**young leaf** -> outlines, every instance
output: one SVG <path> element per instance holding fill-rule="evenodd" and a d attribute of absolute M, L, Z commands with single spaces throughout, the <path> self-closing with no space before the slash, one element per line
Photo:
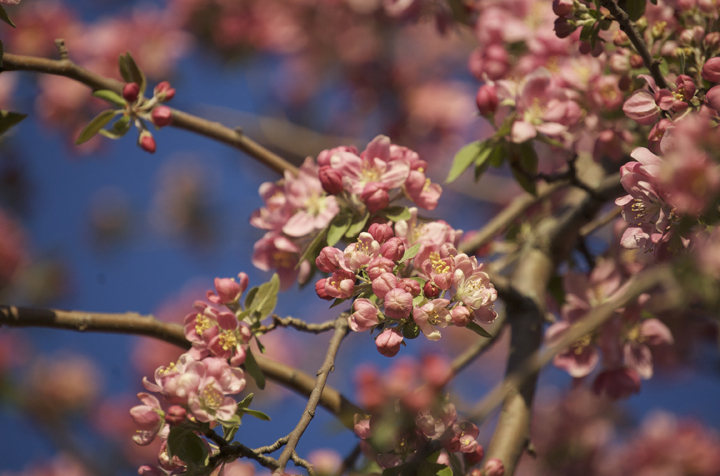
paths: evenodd
<path fill-rule="evenodd" d="M 331 309 L 339 305 L 347 300 L 347 299 L 336 298 L 332 305 L 331 305 L 329 309 Z"/>
<path fill-rule="evenodd" d="M 256 361 L 250 349 L 248 349 L 246 353 L 246 358 L 244 364 L 246 370 L 255 381 L 257 385 L 261 390 L 265 388 L 265 378 L 263 373 Z"/>
<path fill-rule="evenodd" d="M 113 125 L 111 129 L 102 129 L 98 132 L 102 135 L 111 139 L 118 139 L 124 136 L 130 129 L 131 125 L 129 116 L 123 116 L 116 121 Z"/>
<path fill-rule="evenodd" d="M 247 408 L 242 410 L 244 411 L 243 412 L 254 417 L 264 421 L 271 421 L 271 418 L 266 414 L 260 411 Z"/>
<path fill-rule="evenodd" d="M 176 426 L 171 429 L 167 442 L 168 451 L 171 456 L 177 456 L 182 460 L 188 463 L 192 462 L 198 465 L 203 465 L 208 454 L 207 449 L 200 437 L 192 430 L 182 426 Z"/>
<path fill-rule="evenodd" d="M 538 158 L 535 152 L 532 141 L 527 141 L 519 145 L 515 144 L 511 148 L 511 170 L 516 180 L 521 187 L 529 193 L 536 195 L 536 181 L 534 177 L 537 175 L 538 165 Z"/>
<path fill-rule="evenodd" d="M 243 410 L 248 407 L 252 403 L 254 395 L 253 393 L 249 393 L 243 400 L 238 403 L 237 408 L 238 406 L 238 411 Z"/>
<path fill-rule="evenodd" d="M 488 148 L 487 145 L 487 141 L 475 141 L 461 148 L 455 156 L 449 173 L 445 183 L 450 183 L 454 181 Z"/>
<path fill-rule="evenodd" d="M 483 337 L 490 338 L 494 337 L 490 334 L 483 328 L 476 323 L 471 321 L 466 327 L 479 335 Z"/>
<path fill-rule="evenodd" d="M 118 60 L 119 68 L 122 77 L 125 82 L 128 83 L 132 82 L 132 81 L 127 65 L 126 59 L 124 55 L 120 55 Z"/>
<path fill-rule="evenodd" d="M 640 19 L 644 15 L 646 6 L 646 0 L 626 0 L 624 8 L 625 10 L 632 21 L 636 21 Z"/>
<path fill-rule="evenodd" d="M 301 257 L 296 268 L 298 268 L 303 261 L 307 260 L 311 263 L 314 263 L 317 257 L 322 249 L 325 245 L 327 236 L 329 229 L 329 225 L 319 233 L 312 241 L 308 246 Z"/>
<path fill-rule="evenodd" d="M 13 27 L 15 27 L 15 24 L 11 21 L 2 5 L 0 5 L 0 20 L 4 21 L 4 22 Z"/>
<path fill-rule="evenodd" d="M 345 235 L 345 237 L 350 238 L 358 235 L 363 229 L 369 218 L 369 213 L 367 213 L 363 216 L 357 216 L 357 215 L 353 217 L 352 222 Z"/>
<path fill-rule="evenodd" d="M 248 291 L 246 295 L 245 302 L 245 309 L 248 310 L 250 309 L 250 305 L 253 301 L 257 293 L 259 288 L 255 286 Z"/>
<path fill-rule="evenodd" d="M 125 59 L 128 74 L 131 80 L 130 82 L 134 82 L 138 84 L 140 88 L 139 95 L 140 97 L 144 94 L 146 87 L 146 79 L 144 74 L 137 65 L 129 52 L 126 52 Z"/>
<path fill-rule="evenodd" d="M 416 243 L 416 244 L 409 248 L 405 250 L 405 252 L 402 258 L 398 263 L 402 263 L 415 257 L 417 254 L 419 250 L 421 243 Z"/>
<path fill-rule="evenodd" d="M 127 103 L 123 97 L 114 91 L 110 90 L 98 90 L 93 92 L 93 96 L 102 99 L 120 107 L 124 107 Z"/>
<path fill-rule="evenodd" d="M 75 143 L 77 145 L 79 145 L 86 142 L 96 135 L 101 130 L 119 111 L 113 109 L 109 109 L 102 112 L 87 124 L 85 128 L 83 129 Z"/>
<path fill-rule="evenodd" d="M 259 320 L 261 320 L 268 316 L 275 308 L 277 301 L 277 295 L 280 287 L 278 274 L 276 272 L 272 277 L 270 281 L 259 286 L 258 290 L 254 295 L 252 300 L 245 310 L 247 310 L 256 313 Z"/>
<path fill-rule="evenodd" d="M 27 115 L 4 110 L 0 110 L 0 135 L 4 134 L 8 130 L 12 127 L 16 125 L 28 116 Z"/>
<path fill-rule="evenodd" d="M 347 215 L 342 214 L 335 217 L 330 226 L 328 231 L 327 238 L 327 246 L 334 246 L 345 234 L 348 230 L 351 224 L 351 217 Z"/>
<path fill-rule="evenodd" d="M 403 220 L 409 220 L 412 216 L 408 208 L 404 207 L 394 206 L 396 207 L 390 207 L 384 210 L 385 217 L 394 222 L 397 222 Z"/>

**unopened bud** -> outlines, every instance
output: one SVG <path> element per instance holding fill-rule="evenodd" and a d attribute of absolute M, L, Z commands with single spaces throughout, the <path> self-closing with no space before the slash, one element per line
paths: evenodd
<path fill-rule="evenodd" d="M 574 4 L 573 0 L 553 0 L 552 7 L 555 14 L 561 17 L 567 16 L 572 14 L 574 10 Z"/>
<path fill-rule="evenodd" d="M 558 38 L 566 38 L 570 36 L 575 31 L 577 27 L 575 23 L 563 17 L 555 19 L 554 26 L 554 30 Z"/>
<path fill-rule="evenodd" d="M 383 355 L 387 357 L 394 357 L 399 352 L 401 344 L 403 340 L 403 336 L 397 328 L 387 328 L 377 337 L 375 341 L 378 351 Z"/>
<path fill-rule="evenodd" d="M 631 65 L 628 56 L 621 54 L 614 54 L 610 57 L 609 64 L 610 69 L 614 74 L 621 75 L 625 75 L 631 71 Z"/>
<path fill-rule="evenodd" d="M 431 299 L 438 297 L 440 293 L 440 289 L 431 282 L 433 281 L 429 281 L 424 284 L 423 292 L 426 298 Z"/>
<path fill-rule="evenodd" d="M 156 86 L 154 90 L 154 96 L 157 97 L 160 102 L 170 101 L 175 95 L 175 89 L 171 87 L 170 83 L 167 81 L 163 81 Z"/>
<path fill-rule="evenodd" d="M 616 30 L 614 34 L 613 35 L 613 42 L 615 46 L 623 46 L 628 44 L 629 40 L 629 39 L 626 33 L 621 30 Z"/>
<path fill-rule="evenodd" d="M 167 126 L 171 124 L 173 119 L 172 112 L 170 108 L 166 106 L 157 106 L 152 110 L 151 115 L 152 120 L 153 124 L 159 127 L 163 127 Z"/>
<path fill-rule="evenodd" d="M 360 196 L 361 200 L 366 203 L 370 212 L 375 213 L 387 207 L 389 203 L 389 194 L 382 184 L 374 183 L 370 183 L 365 186 Z"/>
<path fill-rule="evenodd" d="M 187 412 L 182 406 L 178 405 L 173 405 L 168 408 L 165 416 L 165 420 L 170 426 L 174 426 L 178 425 L 182 423 L 186 420 Z"/>
<path fill-rule="evenodd" d="M 639 55 L 635 54 L 630 56 L 630 63 L 632 67 L 637 69 L 642 67 L 644 63 L 642 57 Z"/>
<path fill-rule="evenodd" d="M 705 37 L 703 41 L 703 45 L 706 50 L 714 50 L 720 46 L 720 32 L 709 32 Z"/>
<path fill-rule="evenodd" d="M 138 143 L 141 148 L 147 152 L 152 153 L 156 152 L 156 144 L 154 139 L 152 135 L 147 131 L 142 131 L 140 135 Z"/>
<path fill-rule="evenodd" d="M 403 256 L 405 252 L 405 246 L 403 242 L 397 237 L 393 237 L 384 243 L 380 248 L 380 253 L 383 257 L 395 262 L 399 261 Z"/>
<path fill-rule="evenodd" d="M 318 176 L 323 189 L 329 194 L 336 195 L 343 191 L 343 181 L 341 173 L 330 166 L 324 166 L 319 169 Z"/>
<path fill-rule="evenodd" d="M 720 83 L 720 57 L 715 57 L 708 60 L 704 65 L 702 69 L 702 78 L 708 81 L 715 83 Z"/>
<path fill-rule="evenodd" d="M 717 111 L 720 111 L 720 86 L 715 86 L 709 90 L 706 94 L 705 99 L 709 107 Z"/>
<path fill-rule="evenodd" d="M 485 476 L 503 476 L 505 472 L 504 466 L 501 460 L 497 458 L 491 458 L 485 465 L 484 470 Z"/>
<path fill-rule="evenodd" d="M 463 455 L 467 466 L 472 466 L 478 463 L 483 459 L 484 455 L 484 450 L 481 445 L 477 445 L 474 451 L 469 453 L 464 453 Z"/>
<path fill-rule="evenodd" d="M 369 226 L 368 231 L 378 243 L 382 245 L 384 243 L 389 239 L 394 237 L 394 233 L 392 229 L 389 225 L 382 223 L 375 223 Z"/>
<path fill-rule="evenodd" d="M 331 295 L 330 297 L 325 290 L 325 285 L 327 280 L 328 279 L 324 278 L 318 281 L 315 286 L 316 293 L 318 297 L 324 300 L 331 301 L 334 299 Z"/>
<path fill-rule="evenodd" d="M 122 93 L 123 98 L 130 103 L 134 103 L 138 99 L 140 88 L 138 84 L 133 82 L 134 83 L 126 83 L 123 88 Z"/>
<path fill-rule="evenodd" d="M 499 104 L 499 100 L 496 89 L 493 85 L 485 84 L 479 88 L 476 97 L 476 103 L 479 111 L 484 117 L 492 114 L 496 111 Z"/>
<path fill-rule="evenodd" d="M 703 13 L 714 14 L 717 12 L 718 5 L 716 0 L 698 0 L 698 7 Z"/>

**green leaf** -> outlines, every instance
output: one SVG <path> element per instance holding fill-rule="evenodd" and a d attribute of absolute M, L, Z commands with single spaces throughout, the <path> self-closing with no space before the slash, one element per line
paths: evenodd
<path fill-rule="evenodd" d="M 265 378 L 263 373 L 256 361 L 250 349 L 248 349 L 246 353 L 246 358 L 244 364 L 246 370 L 255 381 L 257 385 L 261 390 L 265 388 Z"/>
<path fill-rule="evenodd" d="M 110 90 L 98 90 L 93 92 L 93 96 L 104 100 L 116 105 L 120 107 L 124 107 L 127 103 L 123 97 L 114 91 Z"/>
<path fill-rule="evenodd" d="M 420 476 L 433 476 L 440 475 L 445 476 L 448 474 L 443 472 L 446 469 L 450 470 L 450 476 L 452 476 L 452 472 L 449 467 L 444 465 L 433 462 L 423 461 L 419 466 L 417 474 Z"/>
<path fill-rule="evenodd" d="M 533 145 L 533 141 L 527 141 L 521 144 L 513 144 L 510 149 L 511 153 L 510 159 L 512 164 L 511 170 L 516 180 L 523 189 L 534 195 L 537 193 L 535 176 L 537 175 L 538 165 L 538 158 Z"/>
<path fill-rule="evenodd" d="M 15 27 L 15 24 L 11 21 L 2 5 L 0 5 L 0 20 L 4 21 L 4 22 L 13 27 Z"/>
<path fill-rule="evenodd" d="M 79 145 L 86 142 L 96 135 L 101 130 L 119 111 L 113 109 L 109 109 L 102 112 L 87 124 L 74 144 Z"/>
<path fill-rule="evenodd" d="M 177 456 L 182 460 L 188 463 L 192 462 L 198 465 L 204 464 L 208 454 L 207 449 L 202 440 L 194 431 L 181 425 L 172 428 L 168 437 L 167 444 L 168 452 L 170 456 Z"/>
<path fill-rule="evenodd" d="M 632 21 L 636 21 L 641 18 L 644 14 L 646 6 L 646 0 L 626 0 L 624 8 Z"/>
<path fill-rule="evenodd" d="M 417 243 L 408 249 L 406 249 L 404 254 L 399 263 L 402 263 L 415 257 L 419 251 L 421 244 L 422 243 Z"/>
<path fill-rule="evenodd" d="M 137 65 L 129 52 L 126 52 L 125 59 L 127 70 L 130 80 L 129 82 L 134 82 L 138 84 L 140 88 L 139 94 L 140 98 L 144 93 L 146 88 L 146 79 L 144 74 Z"/>
<path fill-rule="evenodd" d="M 249 393 L 243 400 L 239 402 L 237 406 L 239 411 L 248 407 L 252 403 L 254 395 L 253 393 Z"/>
<path fill-rule="evenodd" d="M 319 233 L 312 241 L 308 246 L 304 252 L 298 263 L 297 268 L 303 261 L 308 260 L 312 264 L 314 264 L 317 257 L 324 246 L 325 246 L 327 234 L 328 234 L 329 226 L 328 226 Z"/>
<path fill-rule="evenodd" d="M 4 110 L 0 110 L 0 135 L 4 134 L 8 130 L 12 127 L 16 125 L 20 122 L 27 117 L 27 115 Z"/>
<path fill-rule="evenodd" d="M 499 144 L 492 145 L 488 144 L 477 157 L 475 161 L 474 181 L 477 183 L 478 181 L 493 162 L 497 162 L 498 159 L 495 156 L 502 153 L 503 146 Z M 501 155 L 501 164 L 503 159 Z"/>
<path fill-rule="evenodd" d="M 407 220 L 411 219 L 412 215 L 407 207 L 402 207 L 396 206 L 394 207 L 390 207 L 385 209 L 384 213 L 387 218 L 393 222 L 397 222 L 403 220 Z"/>
<path fill-rule="evenodd" d="M 255 286 L 248 291 L 246 295 L 245 302 L 245 309 L 248 310 L 250 309 L 250 305 L 253 301 L 257 293 L 259 288 Z"/>
<path fill-rule="evenodd" d="M 329 309 L 331 309 L 341 304 L 347 300 L 347 299 L 336 298 L 332 305 L 331 305 Z"/>
<path fill-rule="evenodd" d="M 260 411 L 251 409 L 244 409 L 243 412 L 247 414 L 255 417 L 261 420 L 266 421 L 271 421 L 271 418 L 266 414 Z"/>
<path fill-rule="evenodd" d="M 583 28 L 582 28 L 580 36 L 580 40 L 586 42 L 590 42 L 593 36 L 595 30 L 596 22 L 594 21 L 588 21 L 588 23 L 584 24 Z"/>
<path fill-rule="evenodd" d="M 503 140 L 496 144 L 487 160 L 489 164 L 493 167 L 498 168 L 504 164 L 506 156 L 508 155 L 508 147 L 506 142 Z"/>
<path fill-rule="evenodd" d="M 130 76 L 126 61 L 126 59 L 124 55 L 120 55 L 118 60 L 119 68 L 121 75 L 126 83 L 128 83 L 132 82 L 131 76 Z"/>
<path fill-rule="evenodd" d="M 116 121 L 111 129 L 102 129 L 98 132 L 106 137 L 116 140 L 122 137 L 131 129 L 130 116 L 123 116 Z"/>
<path fill-rule="evenodd" d="M 436 472 L 436 476 L 453 476 L 454 472 L 453 471 L 450 467 L 445 466 L 444 468 Z M 459 473 L 457 474 L 461 474 L 463 473 Z"/>
<path fill-rule="evenodd" d="M 420 328 L 413 321 L 409 320 L 402 328 L 402 333 L 405 338 L 410 340 L 414 339 L 418 337 L 420 333 Z"/>
<path fill-rule="evenodd" d="M 548 282 L 548 290 L 557 303 L 559 308 L 562 307 L 565 302 L 565 295 L 562 277 L 556 274 L 554 274 Z"/>
<path fill-rule="evenodd" d="M 370 215 L 371 214 L 367 213 L 363 216 L 359 216 L 355 215 L 352 220 L 352 222 L 344 237 L 351 238 L 358 235 L 364 228 L 367 222 Z"/>
<path fill-rule="evenodd" d="M 253 296 L 253 298 L 246 310 L 254 313 L 258 320 L 261 320 L 268 316 L 275 308 L 277 301 L 277 296 L 280 286 L 279 277 L 277 273 L 274 273 L 270 281 L 259 286 L 257 291 Z"/>
<path fill-rule="evenodd" d="M 327 236 L 327 246 L 334 246 L 345 234 L 348 230 L 351 224 L 351 217 L 347 215 L 341 214 L 336 216 L 330 225 Z"/>
<path fill-rule="evenodd" d="M 490 334 L 483 328 L 476 323 L 471 321 L 466 327 L 479 335 L 483 337 L 490 338 L 494 337 Z"/>
<path fill-rule="evenodd" d="M 487 141 L 476 141 L 462 147 L 456 154 L 447 178 L 446 178 L 445 183 L 450 183 L 456 180 L 477 158 L 487 150 L 489 154 Z"/>

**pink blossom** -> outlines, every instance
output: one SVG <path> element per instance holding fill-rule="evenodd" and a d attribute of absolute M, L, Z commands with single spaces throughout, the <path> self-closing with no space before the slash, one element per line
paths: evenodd
<path fill-rule="evenodd" d="M 315 285 L 315 290 L 318 297 L 324 300 L 332 301 L 334 298 L 326 293 L 325 288 L 327 280 L 328 279 L 324 278 L 319 280 L 318 280 L 316 284 Z"/>
<path fill-rule="evenodd" d="M 288 205 L 287 199 L 283 185 L 270 182 L 265 182 L 260 186 L 259 191 L 261 197 L 265 203 L 265 207 L 255 210 L 252 214 L 250 220 L 250 224 L 254 227 L 262 229 L 276 231 L 281 229 L 291 216 L 291 211 Z"/>
<path fill-rule="evenodd" d="M 642 125 L 651 125 L 657 122 L 660 117 L 660 109 L 656 103 L 654 97 L 646 91 L 641 90 L 636 92 L 626 100 L 623 106 L 623 110 L 627 117 Z"/>
<path fill-rule="evenodd" d="M 624 399 L 640 391 L 640 377 L 635 370 L 628 368 L 622 367 L 601 372 L 595 379 L 593 385 L 593 391 L 599 395 L 604 395 L 612 399 Z"/>
<path fill-rule="evenodd" d="M 591 336 L 586 336 L 554 356 L 553 363 L 555 366 L 567 372 L 571 376 L 575 378 L 580 378 L 589 375 L 599 362 L 599 356 L 596 348 L 593 344 Z M 564 320 L 555 323 L 547 329 L 545 338 L 551 346 L 570 328 L 571 322 Z"/>
<path fill-rule="evenodd" d="M 445 328 L 451 321 L 450 311 L 447 308 L 450 301 L 446 299 L 434 299 L 420 307 L 416 307 L 413 311 L 413 318 L 415 322 L 429 340 L 440 340 L 441 334 L 438 328 Z"/>
<path fill-rule="evenodd" d="M 288 205 L 294 212 L 282 228 L 283 232 L 292 237 L 301 237 L 309 234 L 316 230 L 320 230 L 326 227 L 340 210 L 335 197 L 326 195 L 318 178 L 317 167 L 309 157 L 300 168 L 297 177 L 286 170 L 285 175 L 285 192 Z"/>
<path fill-rule="evenodd" d="M 368 275 L 371 280 L 375 280 L 382 274 L 386 272 L 392 272 L 395 266 L 395 262 L 381 255 L 379 255 L 371 260 L 367 265 L 367 269 Z"/>
<path fill-rule="evenodd" d="M 170 426 L 176 426 L 186 421 L 187 415 L 186 409 L 181 406 L 177 405 L 173 405 L 168 408 L 166 413 L 165 420 Z"/>
<path fill-rule="evenodd" d="M 356 332 L 362 332 L 368 330 L 379 323 L 378 318 L 379 310 L 373 302 L 368 299 L 360 298 L 353 303 L 354 312 L 348 318 L 349 327 Z"/>
<path fill-rule="evenodd" d="M 372 281 L 372 289 L 376 296 L 380 299 L 385 299 L 386 294 L 391 290 L 397 287 L 398 283 L 397 277 L 391 273 L 384 273 L 379 277 Z"/>
<path fill-rule="evenodd" d="M 144 405 L 134 406 L 130 411 L 131 416 L 138 427 L 137 434 L 132 438 L 138 445 L 147 445 L 151 443 L 160 431 L 165 423 L 164 417 L 165 415 L 161 408 L 158 399 L 147 393 L 138 393 L 138 397 Z"/>
<path fill-rule="evenodd" d="M 344 190 L 344 187 L 341 173 L 329 166 L 324 166 L 319 169 L 318 176 L 324 191 L 331 195 L 336 195 L 340 193 Z"/>
<path fill-rule="evenodd" d="M 367 206 L 370 213 L 375 213 L 387 207 L 389 203 L 389 195 L 387 186 L 380 183 L 367 183 L 359 197 Z"/>
<path fill-rule="evenodd" d="M 300 248 L 292 241 L 278 233 L 270 232 L 265 234 L 263 238 L 254 244 L 254 252 L 251 260 L 254 266 L 263 271 L 277 270 L 280 279 L 281 289 L 286 290 L 293 282 L 299 273 L 296 268 L 300 255 Z"/>
<path fill-rule="evenodd" d="M 378 351 L 383 355 L 387 357 L 394 357 L 399 352 L 401 344 L 404 340 L 401 332 L 395 328 L 386 328 L 375 340 Z"/>
<path fill-rule="evenodd" d="M 618 85 L 619 79 L 617 76 L 611 75 L 606 75 L 598 78 L 593 86 L 590 90 L 590 96 L 595 105 L 609 111 L 615 110 L 623 104 L 623 94 Z"/>
<path fill-rule="evenodd" d="M 419 224 L 417 218 L 418 209 L 413 207 L 409 209 L 412 217 L 408 220 L 400 220 L 395 225 L 395 233 L 396 237 L 402 240 L 405 245 L 406 249 L 411 247 L 417 243 L 421 245 L 416 256 L 413 260 L 413 265 L 418 268 L 421 268 L 423 262 L 429 258 L 429 254 L 434 251 L 438 253 L 443 245 L 450 245 L 457 246 L 462 236 L 462 230 L 455 230 L 442 220 L 426 223 Z"/>
<path fill-rule="evenodd" d="M 383 244 L 390 239 L 394 237 L 394 233 L 391 226 L 384 223 L 374 223 L 369 227 L 368 231 L 379 244 Z"/>
<path fill-rule="evenodd" d="M 331 277 L 327 278 L 325 285 L 325 293 L 332 298 L 345 299 L 352 297 L 354 293 L 356 275 L 352 272 L 343 270 L 338 270 L 333 273 Z"/>
<path fill-rule="evenodd" d="M 213 293 L 210 289 L 207 293 L 207 299 L 215 304 L 236 303 L 247 288 L 249 281 L 248 275 L 242 271 L 238 276 L 240 282 L 236 282 L 233 278 L 215 278 L 214 283 L 217 293 L 218 294 Z"/>
<path fill-rule="evenodd" d="M 334 247 L 325 246 L 316 259 L 316 266 L 321 271 L 331 273 L 340 269 L 345 269 L 344 258 L 343 252 Z"/>
<path fill-rule="evenodd" d="M 484 472 L 485 476 L 504 476 L 505 472 L 504 466 L 501 460 L 497 458 L 492 458 L 486 462 L 484 468 Z"/>
<path fill-rule="evenodd" d="M 462 305 L 458 305 L 452 309 L 451 314 L 452 321 L 454 325 L 460 327 L 464 327 L 468 325 L 473 319 L 473 311 L 467 307 Z"/>
<path fill-rule="evenodd" d="M 420 295 L 421 291 L 420 283 L 416 280 L 411 278 L 404 278 L 398 281 L 397 287 L 403 289 L 408 292 L 414 297 Z"/>
<path fill-rule="evenodd" d="M 720 83 L 720 57 L 714 57 L 705 62 L 702 69 L 702 78 L 712 83 Z"/>
<path fill-rule="evenodd" d="M 380 244 L 374 240 L 373 236 L 366 232 L 364 232 L 359 235 L 356 243 L 352 243 L 347 246 L 344 251 L 344 259 L 346 268 L 354 272 L 367 265 L 376 257 L 380 254 Z"/>
<path fill-rule="evenodd" d="M 424 172 L 419 170 L 411 170 L 405 184 L 405 190 L 412 201 L 422 208 L 429 210 L 433 210 L 437 207 L 438 201 L 442 193 L 442 187 L 436 183 L 432 183 L 430 179 L 426 177 Z"/>
<path fill-rule="evenodd" d="M 485 75 L 492 80 L 497 80 L 503 78 L 510 70 L 510 65 L 508 53 L 502 45 L 494 44 L 483 48 L 478 48 L 471 53 L 468 62 L 468 68 L 473 75 L 479 80 L 483 80 Z"/>
<path fill-rule="evenodd" d="M 406 250 L 404 244 L 400 238 L 394 237 L 387 241 L 381 246 L 379 251 L 381 255 L 385 258 L 394 262 L 399 261 L 403 256 Z"/>
<path fill-rule="evenodd" d="M 409 293 L 402 289 L 396 288 L 391 290 L 385 295 L 384 302 L 385 315 L 391 318 L 398 319 L 403 319 L 409 316 L 413 306 L 413 296 Z"/>
<path fill-rule="evenodd" d="M 663 167 L 661 171 L 663 186 L 669 204 L 674 207 L 677 213 L 696 216 L 703 212 L 712 202 L 720 187 L 720 173 L 716 162 L 708 158 L 705 153 L 695 150 L 688 150 L 681 153 L 677 152 L 668 155 L 663 162 Z"/>
<path fill-rule="evenodd" d="M 458 301 L 463 303 L 473 310 L 475 317 L 483 323 L 489 323 L 493 322 L 497 315 L 493 308 L 494 303 L 497 298 L 497 292 L 492 284 L 489 280 L 489 276 L 483 270 L 483 265 L 478 263 L 475 257 L 469 257 L 463 253 L 455 257 L 455 269 L 452 276 L 452 281 L 456 291 L 453 300 Z"/>

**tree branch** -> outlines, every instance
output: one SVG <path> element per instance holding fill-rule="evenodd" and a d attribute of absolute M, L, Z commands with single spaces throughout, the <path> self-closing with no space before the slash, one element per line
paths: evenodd
<path fill-rule="evenodd" d="M 322 333 L 335 328 L 335 320 L 331 320 L 318 324 L 308 323 L 300 319 L 291 317 L 282 318 L 276 315 L 272 315 L 272 323 L 266 326 L 260 326 L 258 329 L 259 332 L 266 333 L 271 331 L 279 327 L 291 327 L 299 331 L 317 334 Z"/>
<path fill-rule="evenodd" d="M 227 127 L 217 122 L 210 121 L 172 108 L 173 120 L 171 126 L 193 132 L 224 143 L 242 151 L 280 174 L 287 170 L 297 175 L 297 168 L 278 155 L 266 149 L 259 144 L 243 134 L 240 130 Z M 114 79 L 108 78 L 98 75 L 79 66 L 68 59 L 53 60 L 44 58 L 4 53 L 1 71 L 29 71 L 62 76 L 75 80 L 88 86 L 93 90 L 106 89 L 114 91 L 118 94 L 122 93 L 123 83 Z"/>
<path fill-rule="evenodd" d="M 135 313 L 124 313 L 116 314 L 25 308 L 4 305 L 0 305 L 0 326 L 17 327 L 41 327 L 63 329 L 78 331 L 105 332 L 146 336 L 162 340 L 188 350 L 192 345 L 185 339 L 183 327 L 179 324 L 162 322 L 151 316 L 145 316 Z M 262 371 L 268 378 L 305 396 L 310 396 L 316 387 L 315 379 L 303 372 L 258 354 L 255 358 Z M 339 419 L 344 426 L 353 430 L 353 414 L 365 412 L 333 388 L 326 385 L 320 396 L 319 404 Z"/>
<path fill-rule="evenodd" d="M 335 332 L 329 343 L 327 352 L 322 367 L 318 370 L 316 383 L 300 420 L 294 430 L 288 435 L 289 439 L 279 459 L 279 466 L 273 474 L 282 475 L 287 463 L 292 457 L 298 442 L 311 421 L 314 417 L 316 408 L 318 404 L 330 372 L 334 371 L 334 363 L 340 344 L 348 332 L 349 328 L 346 315 L 344 314 L 335 320 Z"/>

